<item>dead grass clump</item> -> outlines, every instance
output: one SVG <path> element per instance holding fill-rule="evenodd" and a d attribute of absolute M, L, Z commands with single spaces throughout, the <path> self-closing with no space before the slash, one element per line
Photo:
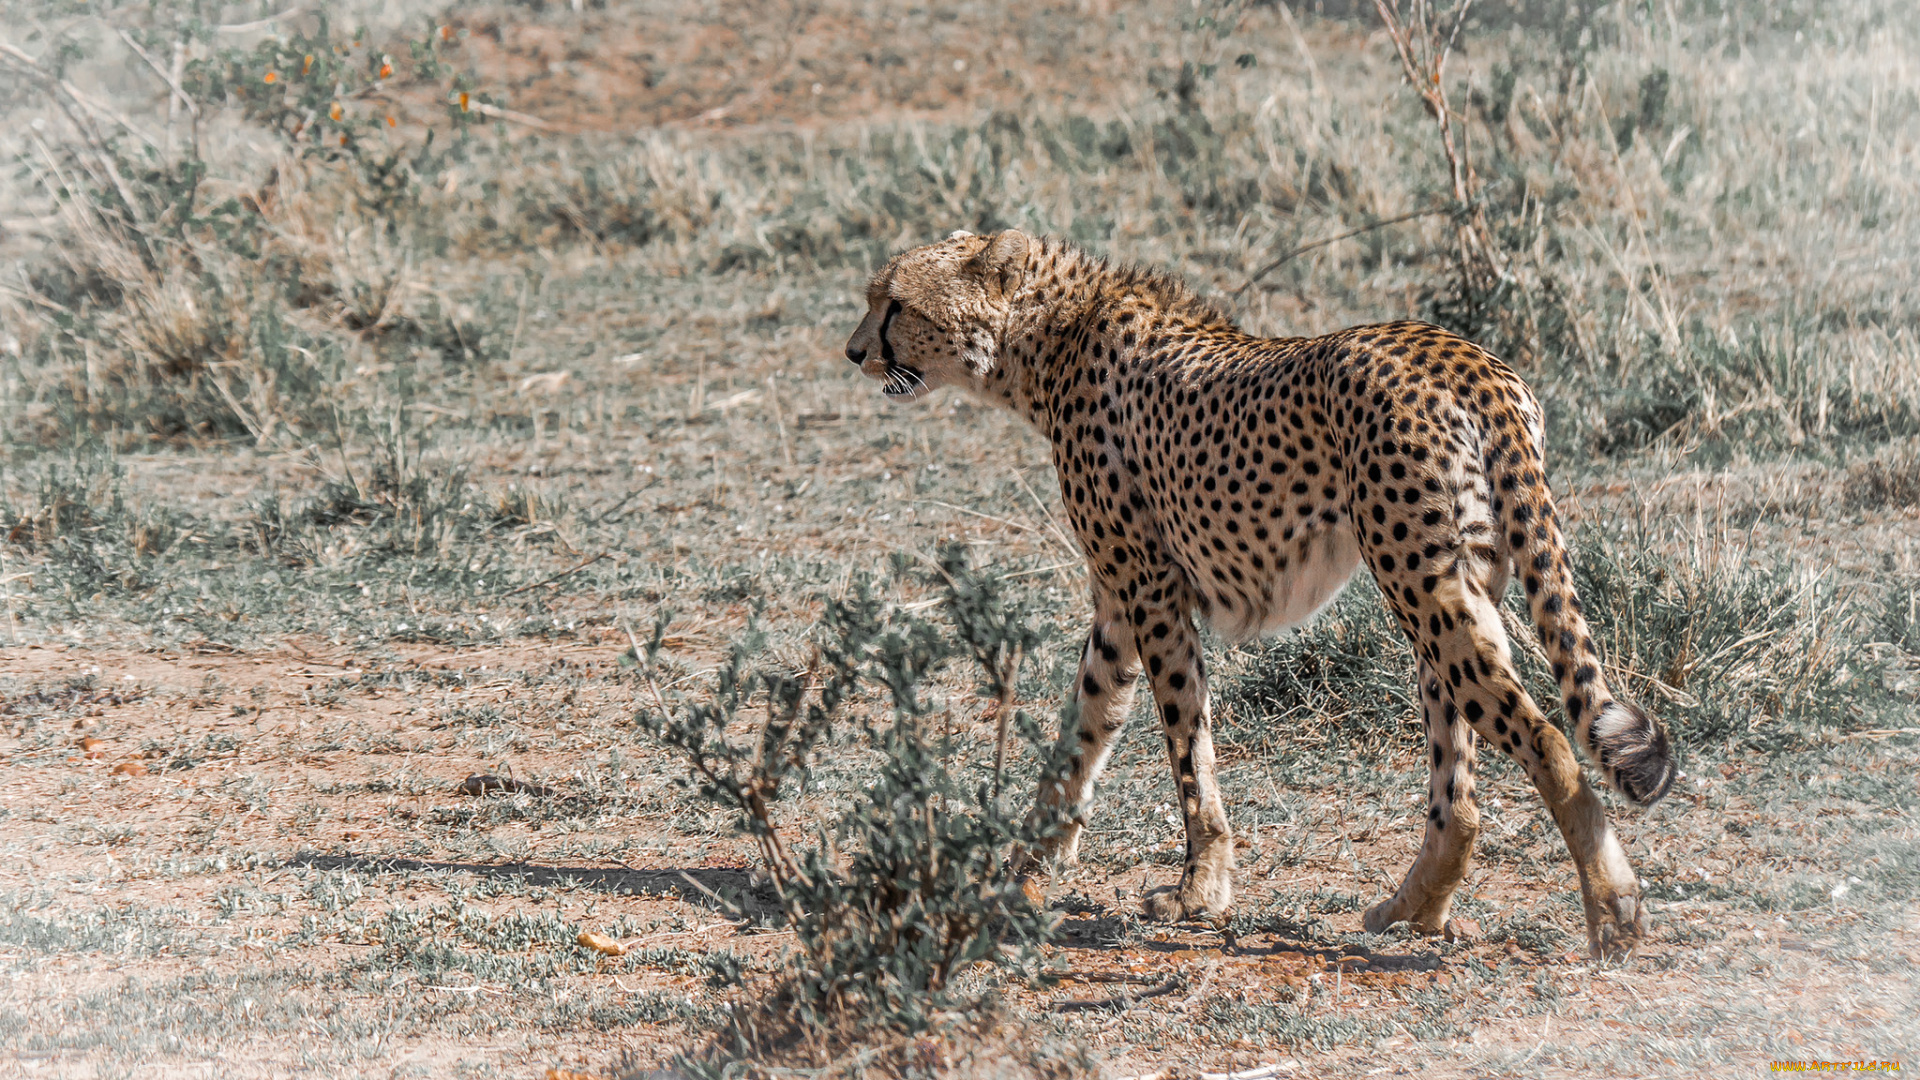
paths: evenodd
<path fill-rule="evenodd" d="M 1588 533 L 1573 546 L 1578 588 L 1615 686 L 1669 720 L 1682 743 L 1794 742 L 1814 728 L 1860 712 L 1854 706 L 1878 695 L 1871 680 L 1858 674 L 1878 666 L 1867 653 L 1866 609 L 1832 577 L 1792 562 L 1759 563 L 1740 555 L 1695 547 L 1677 558 L 1661 555 L 1645 540 Z M 1240 653 L 1220 691 L 1222 745 L 1271 753 L 1305 748 L 1363 755 L 1413 748 L 1420 736 L 1411 656 L 1370 580 L 1361 580 L 1309 626 Z M 1509 622 L 1522 672 L 1536 687 L 1553 684 L 1524 619 Z"/>
<path fill-rule="evenodd" d="M 1920 451 L 1909 445 L 1848 467 L 1842 486 L 1842 498 L 1848 508 L 1855 511 L 1902 510 L 1920 506 Z"/>
<path fill-rule="evenodd" d="M 55 208 L 47 226 L 56 236 L 0 300 L 19 332 L 8 345 L 23 361 L 18 406 L 51 403 L 67 433 L 139 433 L 158 440 L 248 438 L 261 447 L 288 448 L 313 440 L 347 373 L 427 347 L 449 356 L 478 357 L 478 336 L 431 298 L 414 275 L 421 188 L 445 162 L 429 131 L 417 145 L 380 97 L 399 85 L 447 82 L 458 94 L 450 125 L 461 131 L 470 97 L 439 60 L 439 36 L 417 43 L 400 69 L 361 34 L 335 35 L 323 14 L 312 32 L 264 36 L 249 50 L 196 39 L 188 17 L 161 4 L 153 18 L 181 17 L 174 70 L 165 74 L 170 111 L 183 105 L 194 119 L 191 143 L 176 150 L 170 122 L 164 147 L 18 49 L 4 54 L 4 72 L 19 75 L 66 118 L 70 131 L 39 138 L 22 162 L 34 194 Z M 202 142 L 209 131 L 269 137 L 270 151 L 240 164 L 237 177 L 212 178 Z M 122 41 L 160 70 L 123 27 L 117 40 L 84 18 L 60 30 L 63 63 Z"/>
<path fill-rule="evenodd" d="M 1571 448 L 1616 458 L 1658 446 L 1698 459 L 1725 461 L 1738 456 L 1776 456 L 1814 448 L 1856 446 L 1920 433 L 1920 382 L 1916 382 L 1908 345 L 1898 338 L 1870 332 L 1853 333 L 1847 344 L 1826 340 L 1813 319 L 1787 312 L 1771 321 L 1715 330 L 1698 321 L 1687 326 L 1676 348 L 1653 348 L 1631 365 L 1624 359 L 1591 367 L 1555 363 L 1545 396 L 1570 412 L 1555 439 Z"/>
<path fill-rule="evenodd" d="M 1880 695 L 1872 680 L 1861 675 L 1877 666 L 1866 652 L 1865 611 L 1854 592 L 1830 573 L 1789 559 L 1765 560 L 1743 552 L 1696 545 L 1675 556 L 1662 555 L 1643 537 L 1590 535 L 1576 550 L 1576 583 L 1615 687 L 1668 719 L 1680 743 L 1698 748 L 1713 745 L 1795 746 L 1819 729 L 1859 722 Z M 1545 665 L 1533 656 L 1534 669 L 1544 677 Z"/>
<path fill-rule="evenodd" d="M 16 483 L 0 485 L 0 553 L 11 547 L 41 559 L 49 577 L 72 589 L 130 591 L 151 588 L 161 562 L 191 530 L 176 511 L 165 505 L 130 503 L 126 495 L 124 470 L 111 455 L 95 448 L 37 462 L 31 470 L 15 474 Z"/>
<path fill-rule="evenodd" d="M 276 492 L 255 500 L 235 530 L 231 542 L 289 566 L 317 566 L 344 545 L 364 559 L 403 556 L 441 567 L 467 565 L 467 548 L 500 529 L 502 522 L 476 495 L 465 466 L 430 453 L 404 407 L 387 416 L 384 426 L 361 418 L 350 433 L 335 427 L 335 454 L 311 453 L 308 458 L 323 474 L 317 491 L 307 499 L 285 500 Z"/>
<path fill-rule="evenodd" d="M 486 330 L 416 279 L 413 228 L 365 223 L 357 217 L 355 181 L 288 160 L 244 207 L 214 212 L 203 228 L 181 231 L 158 242 L 123 226 L 85 188 L 69 189 L 63 215 L 71 239 L 28 279 L 35 292 L 13 306 L 21 315 L 25 406 L 48 401 L 68 433 L 136 432 L 158 440 L 240 438 L 265 448 L 292 448 L 324 438 L 343 402 L 340 391 L 371 386 L 370 373 L 418 366 L 422 355 L 439 364 L 484 358 Z"/>

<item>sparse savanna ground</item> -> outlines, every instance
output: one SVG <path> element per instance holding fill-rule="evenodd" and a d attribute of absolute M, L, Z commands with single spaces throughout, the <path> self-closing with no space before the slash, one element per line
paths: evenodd
<path fill-rule="evenodd" d="M 1369 6 L 1341 4 L 878 5 L 822 3 L 349 10 L 271 20 L 243 5 L 4 4 L 0 337 L 0 1071 L 26 1076 L 601 1075 L 664 1068 L 1108 1076 L 1276 1067 L 1274 1075 L 1682 1075 L 1765 1072 L 1771 1060 L 1920 1060 L 1920 233 L 1920 21 L 1906 0 L 1476 4 L 1446 72 L 1503 282 L 1463 292 L 1444 214 L 1337 236 L 1451 200 L 1446 159 Z M 890 407 L 839 356 L 867 276 L 890 251 L 946 234 L 1014 225 L 1180 272 L 1258 331 L 1285 335 L 1411 315 L 1453 324 L 1512 357 L 1547 404 L 1553 473 L 1612 680 L 1673 725 L 1685 775 L 1663 805 L 1618 819 L 1653 906 L 1651 947 L 1619 966 L 1587 960 L 1576 881 L 1559 837 L 1517 770 L 1482 757 L 1484 836 L 1457 908 L 1480 932 L 1457 942 L 1360 933 L 1360 911 L 1394 885 L 1418 846 L 1424 778 L 1408 655 L 1364 580 L 1309 630 L 1266 644 L 1212 647 L 1223 786 L 1242 843 L 1232 933 L 1137 920 L 1138 894 L 1178 876 L 1182 839 L 1159 739 L 1134 737 L 1116 757 L 1078 865 L 1053 889 L 1052 982 L 971 967 L 907 1044 L 875 1027 L 732 1062 L 724 1033 L 789 979 L 801 945 L 767 898 L 760 848 L 696 789 L 644 716 L 711 701 L 718 667 L 754 623 L 756 665 L 817 680 L 827 603 L 872 590 L 893 618 L 939 620 L 936 553 L 957 544 L 1025 610 L 1036 635 L 1013 696 L 1036 716 L 1056 716 L 1087 616 L 1082 566 L 1064 535 L 1046 447 L 1012 420 L 950 396 Z M 871 745 L 836 727 L 772 813 L 797 848 L 877 781 Z M 957 663 L 929 676 L 959 777 L 993 775 L 996 700 Z M 1040 756 L 1016 739 L 1008 788 L 1031 792 Z M 1128 990 L 1160 992 L 1098 1010 L 1057 1007 Z M 866 688 L 849 715 L 885 718 L 886 696 Z M 626 944 L 616 956 L 577 943 L 588 930 Z"/>

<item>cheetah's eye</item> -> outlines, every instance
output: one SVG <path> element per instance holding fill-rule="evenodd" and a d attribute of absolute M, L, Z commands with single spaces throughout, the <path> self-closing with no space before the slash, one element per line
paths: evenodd
<path fill-rule="evenodd" d="M 878 332 L 882 358 L 892 362 L 895 358 L 894 348 L 888 336 L 889 329 L 894 320 L 903 309 L 901 302 L 896 299 L 890 302 Z"/>

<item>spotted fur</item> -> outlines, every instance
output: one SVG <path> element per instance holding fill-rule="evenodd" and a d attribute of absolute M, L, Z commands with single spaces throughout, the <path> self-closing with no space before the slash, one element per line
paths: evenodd
<path fill-rule="evenodd" d="M 1593 953 L 1627 953 L 1645 934 L 1637 881 L 1562 732 L 1545 718 L 1516 675 L 1497 606 L 1516 571 L 1576 735 L 1610 785 L 1645 806 L 1665 795 L 1675 776 L 1665 729 L 1609 691 L 1578 598 L 1542 461 L 1542 413 L 1527 386 L 1498 358 L 1441 328 L 1411 322 L 1359 327 L 1316 338 L 1253 338 L 1173 278 L 1109 265 L 1066 244 L 1009 231 L 985 238 L 964 233 L 895 257 L 869 284 L 868 311 L 846 353 L 894 399 L 913 399 L 948 384 L 1021 414 L 1050 442 L 1067 512 L 1089 564 L 1094 614 L 1075 687 L 1082 722 L 1070 775 L 1040 792 L 1042 802 L 1073 807 L 1077 822 L 1045 856 L 1072 858 L 1094 783 L 1126 718 L 1139 673 L 1149 676 L 1185 818 L 1187 853 L 1182 882 L 1148 898 L 1152 916 L 1224 920 L 1231 905 L 1232 836 L 1215 777 L 1205 671 L 1194 616 L 1232 639 L 1302 624 L 1333 598 L 1360 564 L 1368 566 L 1414 651 L 1430 760 L 1424 844 L 1398 891 L 1364 915 L 1369 931 L 1405 920 L 1424 933 L 1441 931 L 1479 827 L 1472 786 L 1477 735 L 1521 763 L 1559 826 L 1579 871 Z"/>

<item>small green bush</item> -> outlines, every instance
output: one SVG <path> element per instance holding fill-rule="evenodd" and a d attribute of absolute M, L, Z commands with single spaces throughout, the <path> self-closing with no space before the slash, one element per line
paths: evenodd
<path fill-rule="evenodd" d="M 1041 948 L 1053 920 L 1029 900 L 1010 864 L 1015 850 L 1039 844 L 1064 826 L 1064 819 L 1042 815 L 1028 822 L 1007 811 L 999 768 L 970 769 L 959 742 L 935 716 L 944 711 L 927 683 L 955 658 L 972 658 L 985 674 L 985 689 L 997 692 L 1004 732 L 1041 756 L 1053 753 L 1041 724 L 1008 703 L 1019 656 L 1039 643 L 1029 609 L 1007 597 L 999 581 L 970 568 L 956 548 L 943 557 L 938 578 L 947 626 L 894 608 L 878 596 L 872 582 L 856 580 L 843 599 L 827 599 L 817 638 L 816 682 L 772 669 L 761 659 L 765 639 L 753 629 L 733 644 L 710 693 L 641 711 L 640 722 L 654 737 L 683 755 L 698 793 L 734 814 L 736 826 L 759 845 L 778 908 L 802 947 L 783 989 L 793 1020 L 805 1031 L 854 1025 L 909 1033 L 930 1028 L 939 1013 L 961 1004 L 954 977 L 974 963 L 989 962 L 1031 978 L 1044 976 Z M 834 751 L 875 757 L 879 770 L 838 815 L 818 825 L 812 845 L 791 849 L 775 825 L 776 802 L 808 782 L 813 763 L 836 728 L 850 729 L 855 746 Z M 890 706 L 883 721 L 859 708 L 864 687 L 884 691 Z M 1063 773 L 1064 761 L 1047 757 L 1043 776 Z"/>

